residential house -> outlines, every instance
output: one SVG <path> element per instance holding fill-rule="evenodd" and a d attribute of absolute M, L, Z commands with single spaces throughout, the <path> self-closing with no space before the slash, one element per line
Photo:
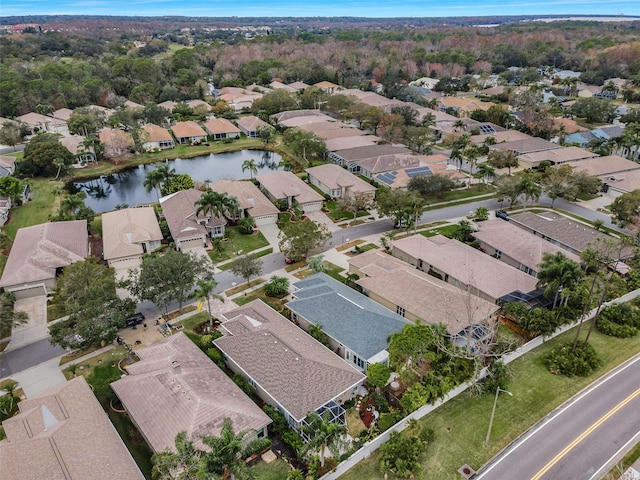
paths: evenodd
<path fill-rule="evenodd" d="M 568 162 L 565 164 L 571 166 L 574 171 L 579 172 L 588 172 L 590 175 L 604 178 L 616 182 L 616 176 L 621 173 L 628 172 L 640 169 L 640 164 L 616 155 L 608 155 L 610 156 L 597 157 L 585 159 L 577 161 Z"/>
<path fill-rule="evenodd" d="M 240 218 L 250 217 L 254 220 L 255 224 L 258 228 L 265 225 L 276 224 L 278 217 L 279 210 L 256 186 L 252 181 L 236 181 L 222 180 L 211 184 L 210 188 L 216 192 L 225 193 L 232 197 L 237 198 L 240 204 Z"/>
<path fill-rule="evenodd" d="M 313 85 L 316 87 L 326 92 L 326 93 L 333 94 L 337 92 L 343 88 L 340 86 L 328 81 L 322 81 L 315 84 Z"/>
<path fill-rule="evenodd" d="M 15 157 L 3 155 L 0 155 L 0 177 L 7 176 L 12 176 L 15 172 Z"/>
<path fill-rule="evenodd" d="M 298 91 L 296 88 L 285 84 L 280 81 L 273 80 L 269 85 L 270 88 L 275 90 L 276 89 L 284 90 L 290 93 L 297 93 Z"/>
<path fill-rule="evenodd" d="M 195 189 L 187 189 L 159 198 L 162 209 L 177 250 L 184 251 L 190 249 L 203 247 L 207 245 L 206 237 L 219 238 L 223 237 L 226 221 L 222 216 L 214 216 L 202 214 L 196 216 L 196 209 L 195 202 L 201 198 L 203 192 Z"/>
<path fill-rule="evenodd" d="M 527 134 L 516 130 L 506 130 L 502 131 L 494 131 L 470 136 L 470 142 L 475 145 L 482 145 L 490 136 L 498 144 L 520 140 L 526 140 L 534 138 Z"/>
<path fill-rule="evenodd" d="M 129 155 L 134 146 L 134 141 L 132 135 L 128 132 L 117 129 L 104 129 L 99 132 L 99 139 L 104 145 L 104 156 L 108 159 L 117 159 Z"/>
<path fill-rule="evenodd" d="M 343 198 L 357 195 L 364 196 L 373 202 L 377 188 L 349 172 L 345 169 L 335 164 L 325 164 L 319 166 L 306 169 L 308 180 L 311 184 L 317 187 L 323 192 L 333 198 Z"/>
<path fill-rule="evenodd" d="M 487 111 L 490 108 L 496 104 L 489 102 L 483 102 L 473 98 L 466 98 L 450 96 L 445 96 L 440 99 L 440 110 L 445 111 L 449 109 L 456 111 L 460 117 L 469 117 L 474 111 L 479 110 Z"/>
<path fill-rule="evenodd" d="M 389 354 L 387 350 L 389 336 L 402 330 L 410 322 L 403 317 L 401 309 L 395 313 L 344 284 L 323 273 L 317 273 L 293 284 L 295 289 L 292 300 L 285 305 L 291 312 L 291 319 L 306 330 L 315 325 L 319 325 L 321 329 L 327 336 L 331 350 L 360 370 L 366 372 L 368 365 L 375 363 L 388 363 Z"/>
<path fill-rule="evenodd" d="M 155 251 L 160 245 L 163 238 L 153 207 L 139 207 L 137 208 L 127 208 L 104 213 L 102 217 L 103 256 L 110 268 L 121 269 L 135 268 L 141 265 L 143 255 Z"/>
<path fill-rule="evenodd" d="M 393 242 L 392 250 L 393 256 L 413 265 L 420 270 L 433 275 L 456 287 L 460 287 L 490 302 L 497 303 L 503 298 L 515 294 L 532 294 L 536 289 L 536 278 L 485 254 L 476 249 L 456 240 L 439 235 L 428 238 L 421 235 L 414 235 Z"/>
<path fill-rule="evenodd" d="M 335 138 L 336 139 L 325 140 L 325 144 L 331 160 L 339 164 L 344 164 L 337 160 L 338 156 L 335 157 L 337 159 L 331 158 L 333 152 L 349 149 L 365 147 L 377 145 L 381 140 L 380 138 L 372 135 L 358 135 L 358 136 Z"/>
<path fill-rule="evenodd" d="M 348 164 L 349 171 L 369 178 L 373 178 L 380 174 L 396 171 L 403 169 L 413 169 L 425 166 L 421 161 L 424 156 L 412 154 L 396 154 L 382 155 L 375 157 L 357 160 Z"/>
<path fill-rule="evenodd" d="M 516 155 L 521 155 L 529 153 L 551 150 L 561 148 L 561 146 L 541 138 L 537 137 L 527 138 L 529 139 L 509 141 L 489 146 L 490 151 L 498 150 L 499 151 L 506 151 L 510 150 L 516 153 Z"/>
<path fill-rule="evenodd" d="M 271 201 L 275 203 L 281 208 L 290 208 L 295 205 L 299 206 L 303 211 L 307 213 L 321 210 L 323 205 L 324 197 L 311 188 L 301 179 L 291 172 L 285 171 L 275 171 L 257 176 L 261 189 Z"/>
<path fill-rule="evenodd" d="M 78 376 L 42 394 L 23 400 L 18 404 L 19 413 L 3 422 L 6 439 L 0 442 L 0 470 L 3 478 L 64 480 L 68 479 L 101 480 L 112 478 L 127 480 L 144 480 L 143 476 L 128 450 L 83 376 Z"/>
<path fill-rule="evenodd" d="M 223 118 L 214 118 L 206 121 L 204 124 L 205 129 L 210 136 L 215 140 L 236 139 L 240 137 L 241 130 L 228 120 Z"/>
<path fill-rule="evenodd" d="M 560 252 L 575 262 L 580 263 L 580 259 L 578 255 L 567 251 L 509 222 L 499 219 L 478 222 L 478 230 L 473 235 L 479 243 L 480 250 L 489 255 L 530 275 L 537 277 L 539 266 L 545 254 L 553 255 Z"/>
<path fill-rule="evenodd" d="M 126 100 L 124 103 L 123 107 L 126 108 L 128 108 L 134 110 L 140 110 L 144 109 L 144 105 L 134 102 L 130 100 Z"/>
<path fill-rule="evenodd" d="M 57 278 L 65 267 L 82 260 L 88 256 L 88 234 L 86 220 L 75 220 L 73 221 L 53 222 L 36 225 L 19 229 L 16 236 L 0 280 L 0 286 L 12 293 L 17 299 L 51 294 L 55 289 Z"/>
<path fill-rule="evenodd" d="M 144 151 L 156 151 L 170 149 L 174 148 L 175 146 L 173 138 L 168 130 L 160 126 L 152 124 L 146 124 L 141 127 L 140 138 L 142 142 L 142 147 Z"/>
<path fill-rule="evenodd" d="M 412 178 L 419 175 L 431 175 L 435 174 L 447 176 L 453 180 L 462 180 L 467 178 L 464 174 L 458 171 L 455 165 L 449 163 L 449 157 L 443 154 L 433 154 L 435 155 L 421 156 L 419 166 L 414 167 L 400 168 L 385 171 L 381 173 L 373 174 L 373 179 L 377 182 L 394 189 L 399 188 L 407 188 Z M 361 170 L 365 175 L 367 173 Z"/>
<path fill-rule="evenodd" d="M 33 112 L 31 112 L 24 115 L 18 116 L 16 120 L 26 125 L 32 134 L 41 133 L 48 133 L 59 134 L 64 136 L 69 135 L 69 131 L 66 122 L 62 120 L 48 116 Z"/>
<path fill-rule="evenodd" d="M 196 99 L 194 100 L 189 100 L 185 102 L 188 106 L 194 110 L 198 109 L 202 109 L 204 111 L 209 112 L 211 109 L 211 105 L 205 101 L 200 99 Z"/>
<path fill-rule="evenodd" d="M 365 134 L 365 132 L 352 126 L 342 122 L 332 121 L 320 121 L 322 122 L 310 123 L 304 123 L 296 128 L 313 133 L 325 141 L 340 138 L 360 136 Z"/>
<path fill-rule="evenodd" d="M 349 273 L 360 277 L 355 281 L 365 295 L 390 310 L 416 323 L 427 324 L 444 324 L 453 343 L 467 342 L 469 334 L 477 334 L 486 330 L 486 326 L 499 307 L 492 303 L 416 269 L 411 265 L 378 250 L 371 250 L 349 259 Z"/>
<path fill-rule="evenodd" d="M 610 140 L 620 136 L 624 133 L 624 127 L 620 125 L 610 125 L 606 126 L 602 126 L 590 131 L 598 138 L 606 140 Z"/>
<path fill-rule="evenodd" d="M 178 144 L 182 144 L 195 145 L 206 142 L 207 138 L 206 132 L 194 121 L 186 121 L 182 122 L 178 122 L 171 127 L 172 132 Z"/>
<path fill-rule="evenodd" d="M 50 114 L 50 116 L 56 119 L 64 121 L 66 124 L 70 118 L 73 113 L 73 110 L 67 108 L 63 108 L 56 110 Z"/>
<path fill-rule="evenodd" d="M 72 135 L 74 136 L 62 137 L 58 141 L 75 157 L 74 167 L 82 167 L 89 163 L 96 163 L 97 160 L 94 148 L 90 145 L 86 146 L 84 143 L 86 139 L 84 136 Z"/>
<path fill-rule="evenodd" d="M 357 166 L 356 161 L 379 157 L 384 155 L 401 154 L 412 154 L 411 150 L 406 147 L 387 144 L 379 145 L 375 143 L 369 146 L 355 145 L 349 145 L 344 148 L 338 148 L 331 150 L 328 156 L 330 160 L 339 165 L 348 166 L 350 171 L 353 173 L 357 172 Z M 369 138 L 369 136 L 358 137 L 361 138 Z"/>
<path fill-rule="evenodd" d="M 340 404 L 352 398 L 365 379 L 365 375 L 354 368 L 308 334 L 261 301 L 255 300 L 243 306 L 225 313 L 221 329 L 224 335 L 213 342 L 222 352 L 227 366 L 235 373 L 242 375 L 255 390 L 258 397 L 281 412 L 291 427 L 307 439 L 301 429 L 309 412 L 315 412 L 321 415 L 330 415 L 331 421 L 346 424 L 346 412 Z"/>
<path fill-rule="evenodd" d="M 110 384 L 131 419 L 154 452 L 175 451 L 175 438 L 179 432 L 184 432 L 197 448 L 208 449 L 202 442 L 202 436 L 220 436 L 224 418 L 230 418 L 235 432 L 248 430 L 253 432 L 245 438 L 246 442 L 267 436 L 267 427 L 272 421 L 245 393 L 181 331 L 159 342 L 136 350 L 139 361 L 127 366 L 127 375 Z"/>
<path fill-rule="evenodd" d="M 356 97 L 360 103 L 363 103 L 375 107 L 381 108 L 386 111 L 390 111 L 394 107 L 399 107 L 405 105 L 405 102 L 396 99 L 388 98 L 371 91 L 364 91 L 357 89 L 344 89 L 337 92 L 339 94 Z"/>
<path fill-rule="evenodd" d="M 8 197 L 0 197 L 0 227 L 5 225 L 9 218 L 9 212 L 12 205 L 11 199 Z"/>
<path fill-rule="evenodd" d="M 566 136 L 564 141 L 566 145 L 570 145 L 574 144 L 584 149 L 591 141 L 598 139 L 591 131 L 580 131 Z"/>
<path fill-rule="evenodd" d="M 288 86 L 295 89 L 296 91 L 301 92 L 309 88 L 309 85 L 305 83 L 300 81 L 289 83 Z"/>
<path fill-rule="evenodd" d="M 546 161 L 551 162 L 552 165 L 560 165 L 568 162 L 579 161 L 598 157 L 598 154 L 592 152 L 576 146 L 571 146 L 523 154 L 518 156 L 519 163 L 525 168 L 534 168 L 539 166 L 542 162 Z"/>
<path fill-rule="evenodd" d="M 612 242 L 619 242 L 615 238 L 594 229 L 590 226 L 551 212 L 538 213 L 524 212 L 510 216 L 510 223 L 526 230 L 574 254 L 578 255 L 588 248 L 595 246 L 597 241 L 608 240 Z M 627 248 L 621 250 L 620 258 L 624 259 L 632 256 L 632 250 Z"/>
<path fill-rule="evenodd" d="M 263 128 L 269 127 L 269 124 L 255 116 L 246 116 L 235 121 L 238 127 L 247 137 L 254 138 L 259 137 L 259 130 Z"/>
<path fill-rule="evenodd" d="M 292 111 L 282 112 L 279 114 L 271 116 L 280 127 L 299 127 L 315 123 L 336 123 L 335 119 L 317 110 L 303 110 L 299 111 Z"/>
<path fill-rule="evenodd" d="M 603 183 L 602 186 L 602 191 L 606 193 L 607 195 L 615 198 L 625 193 L 628 193 L 640 189 L 640 170 L 633 170 L 631 171 L 617 173 L 614 175 L 607 175 L 599 177 Z"/>
<path fill-rule="evenodd" d="M 164 108 L 170 112 L 172 112 L 175 107 L 178 103 L 179 102 L 168 100 L 163 102 L 156 104 L 160 107 Z"/>

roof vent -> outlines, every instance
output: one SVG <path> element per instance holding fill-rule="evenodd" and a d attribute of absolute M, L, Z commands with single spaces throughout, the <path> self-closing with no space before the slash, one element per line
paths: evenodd
<path fill-rule="evenodd" d="M 179 361 L 175 360 L 171 362 L 171 364 L 172 368 L 176 369 L 180 367 L 180 365 Z"/>

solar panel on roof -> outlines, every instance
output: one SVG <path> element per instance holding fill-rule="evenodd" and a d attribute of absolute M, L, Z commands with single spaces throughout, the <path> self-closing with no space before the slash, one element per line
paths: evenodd
<path fill-rule="evenodd" d="M 432 172 L 429 168 L 429 167 L 424 166 L 422 167 L 417 167 L 404 170 L 408 177 L 413 177 L 419 175 L 428 175 L 432 174 Z"/>
<path fill-rule="evenodd" d="M 496 131 L 493 126 L 489 125 L 481 125 L 480 124 L 479 129 L 482 134 L 491 134 L 496 133 Z"/>

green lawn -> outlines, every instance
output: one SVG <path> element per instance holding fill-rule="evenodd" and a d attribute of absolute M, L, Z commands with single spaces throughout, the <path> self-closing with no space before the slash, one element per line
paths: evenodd
<path fill-rule="evenodd" d="M 290 469 L 286 462 L 280 459 L 270 463 L 260 462 L 250 469 L 255 476 L 255 480 L 284 480 L 290 470 Z"/>
<path fill-rule="evenodd" d="M 11 209 L 11 221 L 2 228 L 10 238 L 14 239 L 18 229 L 21 228 L 47 222 L 51 214 L 55 213 L 57 204 L 56 198 L 53 192 L 55 187 L 63 187 L 63 182 L 40 179 L 32 179 L 32 192 L 30 200 L 22 205 Z"/>
<path fill-rule="evenodd" d="M 253 255 L 254 258 L 259 258 L 270 254 L 273 253 L 273 248 L 269 248 Z M 233 262 L 222 265 L 221 264 L 218 268 L 221 270 L 228 270 L 232 268 L 233 264 Z"/>
<path fill-rule="evenodd" d="M 575 332 L 571 331 L 549 341 L 539 348 L 512 363 L 510 367 L 513 373 L 508 389 L 513 393 L 513 397 L 502 396 L 498 404 L 489 448 L 483 447 L 493 400 L 493 395 L 475 396 L 464 393 L 445 404 L 434 412 L 420 420 L 420 424 L 430 426 L 436 433 L 435 440 L 422 461 L 423 473 L 417 478 L 458 479 L 457 469 L 465 462 L 477 470 L 510 442 L 558 406 L 605 373 L 640 351 L 640 337 L 629 339 L 619 339 L 605 336 L 597 332 L 592 333 L 590 342 L 602 358 L 604 364 L 597 372 L 586 378 L 570 378 L 548 374 L 542 363 L 542 357 L 557 344 L 573 338 Z M 340 478 L 345 480 L 382 479 L 383 475 L 378 471 L 374 454 L 371 459 L 361 462 Z"/>
<path fill-rule="evenodd" d="M 258 289 L 246 294 L 247 295 L 234 298 L 234 302 L 240 306 L 245 305 L 250 302 L 257 299 L 261 300 L 271 307 L 277 311 L 282 311 L 284 308 L 284 302 L 280 299 L 274 297 L 270 297 L 266 295 L 263 287 Z"/>
<path fill-rule="evenodd" d="M 476 196 L 488 194 L 492 193 L 494 189 L 491 185 L 481 184 L 471 185 L 471 188 L 465 188 L 453 190 L 444 193 L 444 198 L 439 198 L 434 196 L 430 196 L 426 198 L 429 204 L 453 201 L 465 199 Z"/>
<path fill-rule="evenodd" d="M 338 202 L 334 200 L 329 201 L 325 201 L 324 204 L 330 211 L 327 214 L 334 222 L 342 220 L 349 220 L 353 219 L 353 213 L 341 209 Z M 362 217 L 370 215 L 369 211 L 359 211 L 356 217 Z"/>
<path fill-rule="evenodd" d="M 177 323 L 184 325 L 184 332 L 192 341 L 198 345 L 200 344 L 200 334 L 195 334 L 194 327 L 203 322 L 209 320 L 208 313 L 209 312 L 203 311 Z"/>
<path fill-rule="evenodd" d="M 255 250 L 270 245 L 260 231 L 250 235 L 243 234 L 238 227 L 228 227 L 226 231 L 229 237 L 222 242 L 223 247 L 223 251 L 219 251 L 213 250 L 209 252 L 209 256 L 214 263 L 218 263 Z"/>
<path fill-rule="evenodd" d="M 440 234 L 445 236 L 449 238 L 452 238 L 458 230 L 458 225 L 446 225 L 448 226 L 443 226 L 433 229 L 418 232 L 425 237 L 431 237 Z"/>

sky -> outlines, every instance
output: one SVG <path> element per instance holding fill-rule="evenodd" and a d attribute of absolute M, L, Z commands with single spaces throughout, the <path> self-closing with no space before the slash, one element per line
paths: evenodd
<path fill-rule="evenodd" d="M 432 17 L 463 16 L 568 14 L 573 15 L 640 15 L 640 0 L 436 0 L 364 0 L 352 1 L 330 0 L 284 0 L 280 1 L 258 0 L 149 0 L 0 0 L 0 16 L 43 14 L 106 15 L 131 16 L 136 15 L 152 16 L 173 15 L 189 16 L 246 17 L 271 17 L 276 16 L 299 17 L 321 16 L 394 17 Z"/>

